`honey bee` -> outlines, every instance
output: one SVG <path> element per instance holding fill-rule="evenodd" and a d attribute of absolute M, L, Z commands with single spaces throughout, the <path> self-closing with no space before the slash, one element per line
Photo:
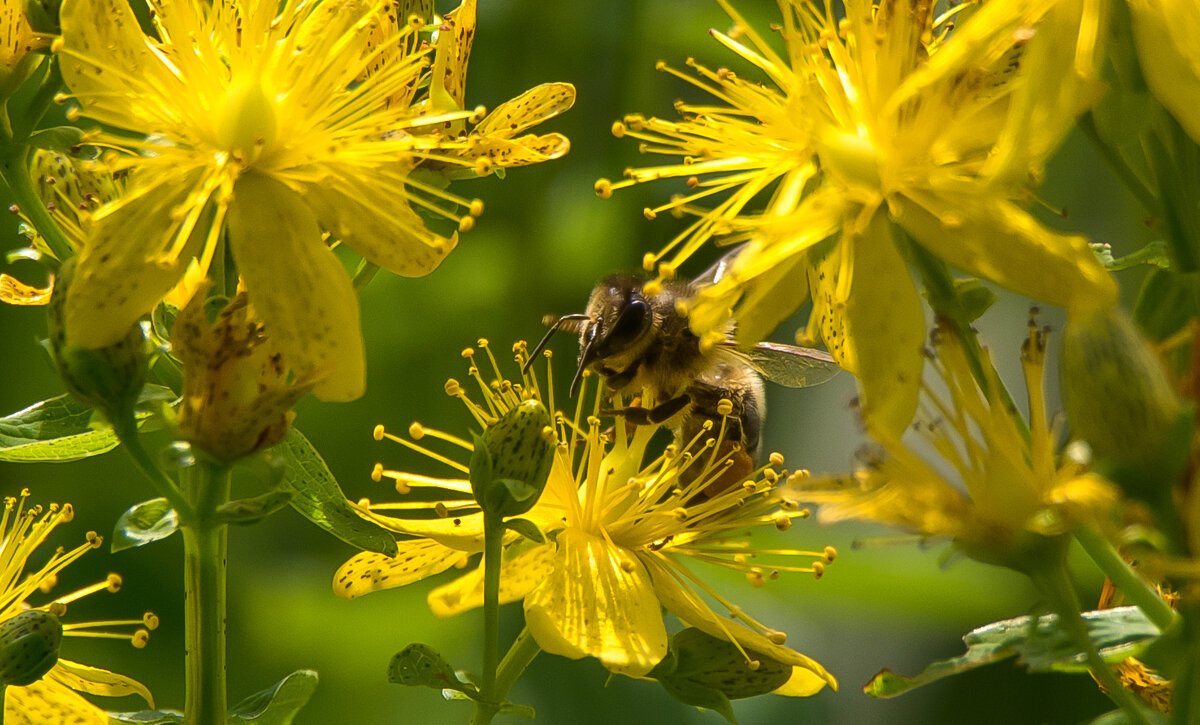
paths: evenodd
<path fill-rule="evenodd" d="M 557 317 L 530 356 L 531 362 L 555 332 L 566 329 L 579 334 L 580 353 L 570 392 L 574 397 L 585 369 L 592 369 L 604 378 L 607 388 L 615 392 L 644 391 L 652 401 L 652 407 L 628 407 L 613 411 L 632 425 L 667 423 L 684 443 L 693 440 L 710 420 L 715 431 L 724 420 L 726 445 L 717 454 L 743 453 L 733 468 L 751 470 L 759 447 L 765 409 L 763 377 L 789 387 L 806 387 L 824 382 L 841 370 L 825 351 L 763 341 L 747 352 L 737 350 L 729 327 L 722 343 L 702 347 L 679 303 L 695 295 L 699 289 L 718 280 L 728 266 L 729 254 L 694 281 L 666 280 L 654 294 L 648 293 L 646 281 L 620 272 L 604 278 L 593 288 L 584 312 Z"/>

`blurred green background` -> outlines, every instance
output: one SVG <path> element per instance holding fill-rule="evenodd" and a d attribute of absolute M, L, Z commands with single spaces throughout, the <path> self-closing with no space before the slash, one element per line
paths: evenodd
<path fill-rule="evenodd" d="M 673 117 L 672 100 L 701 95 L 653 66 L 661 58 L 680 68 L 689 55 L 715 68 L 733 60 L 706 32 L 731 25 L 715 2 L 700 0 L 480 0 L 478 31 L 468 76 L 468 103 L 493 106 L 543 81 L 570 81 L 579 89 L 576 108 L 539 130 L 565 132 L 573 145 L 567 158 L 490 179 L 455 184 L 459 194 L 484 198 L 487 210 L 442 267 L 426 279 L 409 280 L 379 275 L 361 298 L 369 362 L 368 395 L 350 404 L 300 403 L 296 424 L 321 451 L 349 497 L 388 498 L 392 490 L 368 478 L 373 463 L 437 473 L 432 463 L 397 446 L 371 440 L 377 422 L 402 431 L 412 420 L 465 434 L 469 418 L 441 389 L 445 378 L 464 375 L 459 350 L 485 335 L 503 352 L 514 339 L 538 339 L 543 314 L 580 311 L 593 284 L 607 271 L 638 268 L 643 253 L 658 248 L 682 228 L 670 215 L 648 223 L 640 212 L 676 191 L 667 184 L 636 187 L 603 202 L 591 191 L 594 180 L 640 162 L 635 143 L 612 138 L 610 124 L 629 111 Z M 1035 611 L 1039 604 L 1023 578 L 947 554 L 947 546 L 884 541 L 893 532 L 865 527 L 824 528 L 808 520 L 783 535 L 787 545 L 814 548 L 834 543 L 842 554 L 820 582 L 797 574 L 753 590 L 742 578 L 717 571 L 701 572 L 758 619 L 790 633 L 789 644 L 817 659 L 839 678 L 843 688 L 802 701 L 770 696 L 734 704 L 741 722 L 890 723 L 1082 723 L 1109 708 L 1087 676 L 1027 675 L 1008 661 L 883 702 L 865 697 L 860 687 L 882 667 L 913 675 L 932 660 L 960 654 L 962 632 L 988 622 Z M 230 698 L 233 703 L 299 668 L 318 669 L 322 684 L 297 723 L 466 722 L 469 705 L 443 702 L 436 691 L 387 685 L 384 670 L 391 655 L 411 641 L 429 642 L 462 669 L 478 668 L 479 616 L 437 620 L 423 601 L 436 580 L 347 602 L 332 595 L 332 572 L 354 551 L 287 510 L 259 525 L 231 532 L 229 604 Z M 63 576 L 62 591 L 119 571 L 126 587 L 116 595 L 95 595 L 72 607 L 71 618 L 100 619 L 155 611 L 163 622 L 144 651 L 105 641 L 67 641 L 64 656 L 131 674 L 150 686 L 161 707 L 183 707 L 182 545 L 176 537 L 139 550 L 92 552 Z M 720 716 L 677 704 L 652 683 L 607 677 L 600 665 L 541 655 L 511 696 L 535 707 L 542 723 L 718 723 Z M 785 453 L 790 468 L 846 472 L 863 440 L 850 409 L 854 381 L 844 375 L 809 391 L 771 388 L 764 447 Z M 108 536 L 120 512 L 153 494 L 121 451 L 73 464 L 0 465 L 0 492 L 9 495 L 29 485 L 39 501 L 72 501 L 79 515 L 55 542 L 73 546 L 90 527 Z M 1146 240 L 1140 214 L 1080 138 L 1072 135 L 1050 167 L 1041 197 L 1070 216 L 1043 215 L 1048 222 L 1126 250 Z M 0 390 L 0 411 L 11 412 L 62 391 L 37 341 L 45 334 L 43 309 L 0 307 L 5 385 Z M 1030 301 L 1006 295 L 979 325 L 1011 389 L 1021 391 L 1018 350 Z M 762 29 L 778 18 L 772 2 L 741 0 L 735 4 Z M 1082 563 L 1075 569 L 1086 602 L 1095 602 L 1100 576 Z M 520 608 L 504 609 L 505 638 L 520 628 Z M 562 359 L 574 359 L 573 342 L 566 334 L 553 344 Z M 10 217 L 2 238 L 5 249 L 21 246 Z M 104 702 L 109 709 L 138 709 L 138 701 Z M 1061 328 L 1061 316 L 1044 309 L 1042 320 Z M 19 264 L 9 270 L 30 279 L 30 267 Z M 795 323 L 776 336 L 789 341 Z M 1121 278 L 1127 295 L 1137 280 Z"/>

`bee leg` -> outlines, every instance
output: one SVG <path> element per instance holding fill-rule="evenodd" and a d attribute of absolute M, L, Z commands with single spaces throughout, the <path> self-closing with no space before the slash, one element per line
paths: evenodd
<path fill-rule="evenodd" d="M 684 394 L 660 404 L 652 408 L 636 407 L 629 407 L 613 410 L 604 410 L 600 413 L 607 415 L 618 415 L 624 417 L 627 422 L 636 425 L 660 424 L 674 416 L 684 409 L 691 401 L 690 397 Z"/>

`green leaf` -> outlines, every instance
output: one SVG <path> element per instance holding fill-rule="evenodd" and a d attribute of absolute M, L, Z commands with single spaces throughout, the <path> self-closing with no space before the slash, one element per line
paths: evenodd
<path fill-rule="evenodd" d="M 122 514 L 115 526 L 111 549 L 114 553 L 126 549 L 138 547 L 169 537 L 177 530 L 179 522 L 177 514 L 165 498 L 156 498 L 134 505 Z"/>
<path fill-rule="evenodd" d="M 350 505 L 336 480 L 315 448 L 294 426 L 285 439 L 274 448 L 284 459 L 286 468 L 283 486 L 295 494 L 288 503 L 298 512 L 316 525 L 345 542 L 360 549 L 395 556 L 398 551 L 394 536 L 382 528 L 359 517 Z"/>
<path fill-rule="evenodd" d="M 67 462 L 105 453 L 118 445 L 118 440 L 109 426 L 98 419 L 93 422 L 94 414 L 93 409 L 69 395 L 65 394 L 41 402 L 0 419 L 0 461 L 19 462 Z"/>
<path fill-rule="evenodd" d="M 41 129 L 31 134 L 29 138 L 29 144 L 36 147 L 57 150 L 65 153 L 79 144 L 83 136 L 82 129 L 74 126 L 65 125 Z"/>
<path fill-rule="evenodd" d="M 514 518 L 503 521 L 504 528 L 511 530 L 532 541 L 541 544 L 546 542 L 546 538 L 543 532 L 539 529 L 535 523 L 527 519 L 519 518 Z"/>
<path fill-rule="evenodd" d="M 1138 707 L 1144 720 L 1133 720 L 1122 710 L 1115 710 L 1105 714 L 1091 721 L 1088 725 L 1139 725 L 1143 722 L 1147 722 L 1151 725 L 1167 725 L 1169 719 L 1162 714 L 1144 707 Z"/>
<path fill-rule="evenodd" d="M 35 404 L 0 419 L 0 462 L 68 462 L 99 455 L 115 448 L 120 443 L 109 425 L 90 407 L 69 395 L 64 394 Z M 147 385 L 142 392 L 139 403 L 174 398 L 174 394 L 168 389 L 155 385 Z M 150 416 L 149 412 L 143 411 L 135 415 L 140 424 Z"/>
<path fill-rule="evenodd" d="M 318 683 L 318 674 L 311 670 L 300 670 L 290 674 L 270 688 L 250 696 L 231 709 L 228 721 L 231 725 L 238 725 L 242 723 L 252 723 L 256 725 L 289 725 L 311 697 Z"/>
<path fill-rule="evenodd" d="M 236 524 L 249 524 L 254 523 L 276 512 L 289 504 L 294 496 L 294 492 L 287 490 L 275 490 L 253 497 L 234 500 L 221 505 L 216 512 L 217 519 L 225 523 Z"/>
<path fill-rule="evenodd" d="M 107 713 L 112 724 L 129 723 L 136 723 L 140 725 L 184 725 L 185 721 L 182 714 L 176 711 L 144 710 L 145 711 L 122 712 L 111 712 Z"/>
<path fill-rule="evenodd" d="M 393 656 L 389 664 L 387 678 L 390 683 L 412 687 L 421 686 L 442 690 L 450 690 L 460 692 L 470 698 L 477 696 L 478 692 L 476 687 L 459 679 L 450 663 L 434 647 L 421 643 L 412 643 Z"/>
<path fill-rule="evenodd" d="M 940 679 L 1014 656 L 1032 671 L 1087 672 L 1086 655 L 1077 646 L 1070 635 L 1059 627 L 1057 615 L 1050 614 L 1035 618 L 1028 616 L 995 622 L 967 633 L 963 639 L 968 649 L 965 655 L 933 663 L 916 677 L 905 677 L 884 669 L 864 687 L 864 692 L 874 697 L 891 697 Z M 1159 635 L 1159 630 L 1149 622 L 1137 607 L 1123 607 L 1082 613 L 1092 640 L 1106 662 L 1118 662 L 1135 655 Z"/>
<path fill-rule="evenodd" d="M 728 698 L 722 691 L 685 679 L 664 679 L 659 681 L 666 692 L 672 697 L 680 702 L 697 707 L 712 710 L 723 716 L 727 721 L 736 725 L 737 721 Z"/>

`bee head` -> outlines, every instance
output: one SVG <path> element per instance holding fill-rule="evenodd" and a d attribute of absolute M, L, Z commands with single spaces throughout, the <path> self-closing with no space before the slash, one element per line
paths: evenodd
<path fill-rule="evenodd" d="M 576 392 L 584 370 L 591 364 L 631 351 L 643 338 L 653 324 L 652 310 L 643 290 L 642 282 L 625 275 L 614 275 L 605 279 L 594 289 L 587 306 L 586 319 L 580 328 L 580 352 L 577 370 L 572 382 L 570 393 L 573 397 Z"/>

